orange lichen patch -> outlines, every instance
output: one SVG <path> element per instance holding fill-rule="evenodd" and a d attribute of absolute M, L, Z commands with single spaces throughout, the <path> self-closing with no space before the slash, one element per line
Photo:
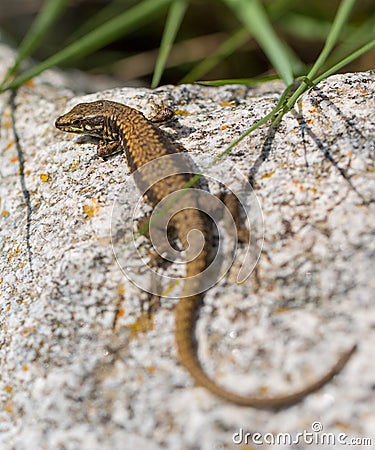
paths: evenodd
<path fill-rule="evenodd" d="M 8 385 L 6 385 L 5 384 L 4 389 L 7 393 L 11 393 L 13 389 L 12 386 Z"/>
<path fill-rule="evenodd" d="M 185 116 L 190 114 L 190 112 L 185 110 L 178 109 L 173 111 L 175 115 L 185 115 Z"/>
<path fill-rule="evenodd" d="M 298 183 L 298 181 L 294 180 L 292 180 L 292 184 L 295 185 L 299 184 Z"/>
<path fill-rule="evenodd" d="M 131 331 L 131 335 L 133 336 L 141 332 L 143 332 L 150 331 L 154 329 L 154 324 L 153 315 L 149 315 L 148 313 L 142 313 L 138 320 L 134 322 L 134 323 L 127 326 L 127 328 Z"/>
<path fill-rule="evenodd" d="M 46 174 L 43 173 L 39 175 L 41 180 L 41 181 L 46 182 L 49 180 L 49 176 L 50 175 Z"/>
<path fill-rule="evenodd" d="M 27 365 L 23 365 L 22 368 L 23 371 L 28 371 L 29 369 Z"/>
<path fill-rule="evenodd" d="M 267 396 L 265 395 L 269 394 L 269 388 L 265 386 L 261 386 L 259 390 L 259 393 L 262 395 Z"/>
<path fill-rule="evenodd" d="M 5 120 L 2 125 L 3 128 L 6 129 L 10 129 L 12 126 L 12 122 L 9 120 Z"/>
<path fill-rule="evenodd" d="M 367 90 L 362 90 L 361 93 L 362 95 L 366 95 L 370 92 Z"/>
<path fill-rule="evenodd" d="M 1 213 L 1 216 L 4 217 L 8 217 L 10 214 L 7 210 L 3 210 Z"/>
<path fill-rule="evenodd" d="M 307 112 L 311 114 L 316 114 L 318 111 L 319 110 L 315 107 L 313 107 L 307 110 Z"/>
<path fill-rule="evenodd" d="M 88 218 L 93 217 L 97 215 L 100 209 L 99 203 L 98 199 L 91 199 L 91 203 L 83 206 L 84 211 L 88 217 Z"/>
<path fill-rule="evenodd" d="M 8 160 L 12 163 L 20 161 L 19 160 L 19 158 L 17 157 L 12 157 Z"/>
<path fill-rule="evenodd" d="M 148 366 L 150 367 L 146 367 L 146 369 L 150 374 L 151 372 L 151 374 L 156 372 L 157 368 L 153 366 Z"/>
<path fill-rule="evenodd" d="M 33 79 L 29 79 L 25 84 L 30 87 L 36 86 L 35 85 L 35 83 Z"/>
<path fill-rule="evenodd" d="M 5 151 L 12 147 L 15 143 L 14 141 L 10 141 L 5 147 L 4 151 L 5 149 Z"/>
<path fill-rule="evenodd" d="M 261 176 L 261 179 L 266 179 L 271 177 L 275 174 L 275 170 L 271 170 L 273 171 L 268 172 Z"/>
<path fill-rule="evenodd" d="M 28 327 L 24 328 L 21 332 L 21 334 L 23 337 L 27 337 L 29 336 L 35 332 L 35 327 Z"/>
<path fill-rule="evenodd" d="M 304 188 L 301 184 L 299 187 L 300 192 L 301 191 L 305 190 L 304 189 Z"/>
<path fill-rule="evenodd" d="M 6 310 L 8 313 L 11 309 L 10 305 L 8 305 L 6 309 Z"/>
<path fill-rule="evenodd" d="M 21 250 L 21 247 L 22 246 L 18 245 L 15 250 L 11 249 L 8 252 L 8 262 L 14 258 L 15 258 L 20 254 Z"/>
<path fill-rule="evenodd" d="M 237 105 L 234 103 L 225 101 L 221 103 L 220 102 L 220 106 L 225 107 L 234 107 Z"/>
<path fill-rule="evenodd" d="M 347 154 L 348 157 L 352 157 L 353 156 L 353 152 L 351 151 L 350 150 Z"/>
<path fill-rule="evenodd" d="M 221 130 L 223 130 L 227 129 L 228 126 L 224 124 L 224 125 L 221 126 Z"/>
<path fill-rule="evenodd" d="M 123 317 L 125 314 L 125 309 L 121 308 L 120 308 L 117 313 L 117 317 Z"/>

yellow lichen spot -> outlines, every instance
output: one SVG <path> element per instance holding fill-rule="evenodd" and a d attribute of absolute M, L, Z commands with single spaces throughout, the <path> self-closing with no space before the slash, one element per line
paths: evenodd
<path fill-rule="evenodd" d="M 121 284 L 118 287 L 118 293 L 119 295 L 123 295 L 125 292 L 125 286 Z"/>
<path fill-rule="evenodd" d="M 133 336 L 141 332 L 144 332 L 149 331 L 154 329 L 154 325 L 153 316 L 148 314 L 148 313 L 143 312 L 145 313 L 142 313 L 138 320 L 134 322 L 134 323 L 127 326 L 127 328 L 131 331 L 131 335 Z"/>
<path fill-rule="evenodd" d="M 228 126 L 225 124 L 221 126 L 221 130 L 223 130 L 227 129 Z"/>
<path fill-rule="evenodd" d="M 266 179 L 271 177 L 275 174 L 275 170 L 271 170 L 273 171 L 267 172 L 261 176 L 261 179 Z"/>
<path fill-rule="evenodd" d="M 19 160 L 19 158 L 17 157 L 12 157 L 8 160 L 12 163 L 20 161 Z"/>
<path fill-rule="evenodd" d="M 88 218 L 93 217 L 97 215 L 100 209 L 99 203 L 98 199 L 91 199 L 91 200 L 90 204 L 87 204 L 83 206 L 84 211 L 88 217 Z"/>
<path fill-rule="evenodd" d="M 338 428 L 342 429 L 347 430 L 351 428 L 351 425 L 349 423 L 342 421 L 339 420 L 335 421 L 333 425 Z"/>
<path fill-rule="evenodd" d="M 185 115 L 185 116 L 190 114 L 190 112 L 185 110 L 178 109 L 173 111 L 174 113 L 174 115 Z"/>
<path fill-rule="evenodd" d="M 146 366 L 146 370 L 150 373 L 151 373 L 151 374 L 156 372 L 157 369 L 155 368 L 157 367 L 151 366 L 147 367 Z"/>
<path fill-rule="evenodd" d="M 231 102 L 229 102 L 225 101 L 221 103 L 220 106 L 225 107 L 235 107 L 236 105 L 235 103 Z"/>
<path fill-rule="evenodd" d="M 75 169 L 79 166 L 80 162 L 78 159 L 77 161 L 73 162 L 70 166 L 70 170 L 72 171 L 77 170 Z M 72 136 L 73 138 L 73 133 Z"/>
<path fill-rule="evenodd" d="M 13 408 L 10 403 L 6 403 L 8 404 L 5 404 L 4 409 L 6 412 L 10 413 L 10 414 L 14 412 L 13 409 Z"/>
<path fill-rule="evenodd" d="M 290 309 L 288 308 L 278 308 L 274 310 L 275 314 L 280 314 L 285 313 L 290 311 Z"/>
<path fill-rule="evenodd" d="M 30 87 L 36 86 L 35 85 L 35 83 L 33 79 L 29 79 L 25 84 Z"/>
<path fill-rule="evenodd" d="M 8 261 L 9 261 L 14 258 L 15 258 L 20 254 L 21 250 L 21 248 L 19 244 L 14 250 L 12 249 L 9 250 L 8 255 Z"/>
<path fill-rule="evenodd" d="M 27 365 L 23 365 L 22 368 L 23 371 L 28 371 L 29 369 Z"/>
<path fill-rule="evenodd" d="M 8 385 L 6 385 L 5 384 L 4 389 L 7 393 L 11 393 L 13 389 L 12 386 Z"/>
<path fill-rule="evenodd" d="M 164 297 L 164 296 L 168 296 L 169 293 L 179 284 L 179 280 L 177 278 L 176 280 L 170 283 L 163 291 L 161 295 Z"/>
<path fill-rule="evenodd" d="M 10 214 L 7 210 L 3 210 L 1 213 L 1 216 L 4 217 L 8 217 Z"/>
<path fill-rule="evenodd" d="M 4 150 L 6 151 L 7 150 L 13 146 L 15 142 L 13 141 L 11 141 L 6 145 Z"/>
<path fill-rule="evenodd" d="M 46 182 L 49 180 L 49 176 L 50 175 L 46 174 L 43 173 L 39 175 L 41 180 L 41 181 Z"/>

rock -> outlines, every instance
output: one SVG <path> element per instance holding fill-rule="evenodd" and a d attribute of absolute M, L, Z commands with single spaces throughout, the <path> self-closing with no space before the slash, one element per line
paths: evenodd
<path fill-rule="evenodd" d="M 129 174 L 123 154 L 106 161 L 97 158 L 92 139 L 60 133 L 53 125 L 57 116 L 79 102 L 104 98 L 121 102 L 152 115 L 152 104 L 173 107 L 177 119 L 161 128 L 188 151 L 198 168 L 204 167 L 240 135 L 275 106 L 284 87 L 277 81 L 254 87 L 239 86 L 205 87 L 196 85 L 164 86 L 154 90 L 124 87 L 77 98 L 68 87 L 73 81 L 51 70 L 11 94 L 1 95 L 1 172 L 0 197 L 1 270 L 0 389 L 3 407 L 0 416 L 0 449 L 34 450 L 42 448 L 100 449 L 149 448 L 228 448 L 243 435 L 241 444 L 256 445 L 251 439 L 245 443 L 244 433 L 296 433 L 315 430 L 317 440 L 323 432 L 369 438 L 374 429 L 373 392 L 375 321 L 374 230 L 375 184 L 373 120 L 375 83 L 374 72 L 334 75 L 304 95 L 274 133 L 263 125 L 234 148 L 225 159 L 220 182 L 229 185 L 235 167 L 251 182 L 264 218 L 253 231 L 259 247 L 264 234 L 263 250 L 253 273 L 242 285 L 236 285 L 236 272 L 245 253 L 242 247 L 230 273 L 207 293 L 197 328 L 199 356 L 207 372 L 233 391 L 270 395 L 293 391 L 327 371 L 342 352 L 357 341 L 358 349 L 341 373 L 323 388 L 295 406 L 279 411 L 260 411 L 228 404 L 193 384 L 191 377 L 179 366 L 173 335 L 173 311 L 176 299 L 161 298 L 160 304 L 126 278 L 115 260 L 110 233 L 122 226 L 111 218 L 113 204 L 120 199 L 131 205 L 139 199 L 126 189 Z M 9 64 L 10 50 L 0 47 L 1 76 Z M 132 251 L 126 259 L 135 264 L 140 258 Z M 131 237 L 131 221 L 122 223 Z M 126 244 L 114 250 L 126 252 Z M 174 275 L 173 264 L 165 272 Z M 140 238 L 141 249 L 148 245 Z"/>

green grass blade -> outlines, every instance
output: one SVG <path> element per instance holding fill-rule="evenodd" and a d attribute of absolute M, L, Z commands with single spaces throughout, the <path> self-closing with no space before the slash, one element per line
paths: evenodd
<path fill-rule="evenodd" d="M 269 75 L 271 76 L 266 76 L 258 78 L 249 78 L 231 79 L 215 80 L 207 81 L 203 80 L 201 81 L 197 81 L 198 84 L 210 86 L 219 86 L 231 84 L 232 84 L 255 85 L 260 84 L 277 79 L 278 79 L 278 75 Z"/>
<path fill-rule="evenodd" d="M 368 43 L 342 60 L 336 64 L 319 76 L 313 79 L 313 83 L 316 84 L 339 70 L 346 65 L 350 63 L 359 57 L 363 54 L 375 47 L 375 39 L 374 39 Z"/>
<path fill-rule="evenodd" d="M 307 76 L 311 80 L 319 71 L 328 57 L 339 38 L 344 26 L 348 19 L 356 0 L 343 0 L 340 4 L 334 20 L 330 31 L 325 42 L 323 49 L 318 58 L 309 72 Z"/>
<path fill-rule="evenodd" d="M 158 13 L 159 15 L 172 0 L 145 0 L 120 15 L 110 20 L 96 29 L 49 58 L 40 64 L 26 72 L 4 87 L 1 91 L 18 87 L 31 78 L 56 65 L 79 58 L 93 51 L 103 47 L 117 38 L 126 34 L 147 22 L 153 20 Z"/>
<path fill-rule="evenodd" d="M 306 79 L 312 80 L 317 74 L 321 67 L 322 67 L 337 41 L 353 7 L 356 0 L 342 0 L 334 19 L 332 26 L 321 53 L 307 75 Z M 308 87 L 307 82 L 303 82 L 287 102 L 287 108 L 290 109 L 303 92 L 307 91 Z"/>
<path fill-rule="evenodd" d="M 152 88 L 157 87 L 162 76 L 166 63 L 168 57 L 177 33 L 182 21 L 188 5 L 188 0 L 174 0 L 170 8 L 166 22 L 157 59 L 151 85 Z"/>
<path fill-rule="evenodd" d="M 262 4 L 257 0 L 223 0 L 254 37 L 261 47 L 277 72 L 287 86 L 293 83 L 293 68 L 291 58 L 292 51 L 282 42 L 274 31 Z"/>
<path fill-rule="evenodd" d="M 241 28 L 222 43 L 215 52 L 210 55 L 198 64 L 180 80 L 178 84 L 189 83 L 193 82 L 203 76 L 212 69 L 223 60 L 227 57 L 232 54 L 240 47 L 246 43 L 250 39 L 249 33 L 246 28 Z"/>
<path fill-rule="evenodd" d="M 281 17 L 278 22 L 278 26 L 285 32 L 299 39 L 312 40 L 322 40 L 327 37 L 331 28 L 331 22 L 326 21 L 302 14 L 299 14 L 290 12 Z"/>
<path fill-rule="evenodd" d="M 65 46 L 75 41 L 85 35 L 89 33 L 93 30 L 101 26 L 102 24 L 123 13 L 125 8 L 124 4 L 124 0 L 111 0 L 108 4 L 102 8 L 96 13 L 90 17 L 75 30 L 69 35 L 65 41 Z M 138 0 L 126 0 L 126 6 L 129 8 L 133 6 Z"/>
<path fill-rule="evenodd" d="M 346 33 L 343 40 L 326 62 L 323 68 L 329 68 L 343 59 L 352 52 L 371 41 L 374 37 L 375 23 L 375 13 L 366 20 L 366 21 L 355 28 L 351 28 L 348 33 Z"/>
<path fill-rule="evenodd" d="M 68 4 L 68 0 L 46 0 L 28 32 L 22 41 L 18 49 L 18 52 L 16 60 L 13 66 L 8 71 L 4 78 L 2 85 L 17 72 L 19 67 L 23 60 L 32 54 L 48 31 L 56 21 Z"/>

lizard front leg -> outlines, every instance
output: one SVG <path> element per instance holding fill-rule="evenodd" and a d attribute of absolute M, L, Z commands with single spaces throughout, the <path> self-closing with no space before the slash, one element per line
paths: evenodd
<path fill-rule="evenodd" d="M 123 151 L 123 147 L 120 142 L 116 141 L 100 140 L 97 146 L 97 155 L 102 158 L 105 159 L 113 155 Z"/>

